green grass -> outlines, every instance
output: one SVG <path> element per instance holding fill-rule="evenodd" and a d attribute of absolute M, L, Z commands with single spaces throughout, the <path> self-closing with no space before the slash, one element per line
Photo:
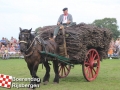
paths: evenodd
<path fill-rule="evenodd" d="M 62 79 L 60 79 L 60 83 L 56 85 L 57 84 L 53 84 L 54 73 L 51 64 L 51 75 L 50 82 L 46 85 L 41 84 L 40 88 L 35 89 L 38 90 L 120 90 L 120 60 L 118 59 L 114 59 L 110 60 L 104 60 L 101 62 L 101 66 L 99 74 L 96 80 L 92 82 L 87 82 L 84 78 L 82 73 L 82 69 L 81 65 L 74 65 L 76 66 L 72 69 L 71 70 L 70 74 L 66 78 Z M 13 59 L 9 60 L 0 60 L 0 74 L 4 74 L 13 76 L 19 78 L 29 78 L 31 77 L 25 61 L 21 59 Z M 40 78 L 44 78 L 43 77 L 45 73 L 45 68 L 42 69 L 42 65 L 40 65 L 38 70 L 37 74 Z M 28 90 L 25 88 L 21 88 L 18 90 Z M 28 82 L 15 82 L 18 83 L 30 83 Z M 8 89 L 2 88 L 0 88 L 0 90 L 6 90 Z M 10 89 L 13 90 L 17 90 L 19 89 L 13 88 Z"/>

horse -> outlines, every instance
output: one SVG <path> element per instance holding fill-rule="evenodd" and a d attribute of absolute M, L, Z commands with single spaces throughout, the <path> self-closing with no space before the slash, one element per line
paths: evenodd
<path fill-rule="evenodd" d="M 54 42 L 56 41 L 46 40 L 44 41 L 40 36 L 36 36 L 31 33 L 32 29 L 33 28 L 29 29 L 24 29 L 20 28 L 19 39 L 20 50 L 21 52 L 24 56 L 25 62 L 26 60 L 27 66 L 28 68 L 33 79 L 34 78 L 39 78 L 36 74 L 40 63 L 44 63 L 43 64 L 46 70 L 46 72 L 43 79 L 43 84 L 45 85 L 49 82 L 50 74 L 50 67 L 48 61 L 49 58 L 51 58 L 52 62 L 53 60 L 53 65 L 55 76 L 53 82 L 55 83 L 59 83 L 58 65 L 58 60 L 56 60 L 56 58 L 51 57 L 47 58 L 46 56 L 41 54 L 40 51 L 42 51 L 46 49 L 47 52 L 56 53 L 58 53 L 58 48 L 56 43 Z M 35 84 L 39 84 L 41 83 L 41 79 L 39 82 L 33 81 L 32 81 L 29 83 L 33 85 Z M 34 86 L 33 88 L 35 88 Z"/>

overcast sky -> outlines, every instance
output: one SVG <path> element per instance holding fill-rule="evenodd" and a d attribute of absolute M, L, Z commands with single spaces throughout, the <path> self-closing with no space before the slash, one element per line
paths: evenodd
<path fill-rule="evenodd" d="M 70 15 L 71 14 L 72 14 L 74 22 L 81 23 L 79 22 L 91 23 L 96 19 L 102 19 L 106 17 L 112 18 L 116 18 L 118 22 L 118 26 L 120 26 L 120 0 L 0 0 L 0 39 L 3 37 L 7 37 L 9 40 L 11 37 L 12 36 L 18 39 L 19 29 L 19 27 L 28 29 L 33 28 L 33 32 L 37 27 L 51 25 L 55 25 L 57 21 L 59 16 L 63 13 L 62 10 L 64 7 L 68 7 Z"/>

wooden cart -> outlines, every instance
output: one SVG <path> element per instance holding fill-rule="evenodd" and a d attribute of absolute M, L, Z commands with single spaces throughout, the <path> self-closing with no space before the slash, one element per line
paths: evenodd
<path fill-rule="evenodd" d="M 84 76 L 87 81 L 91 81 L 95 80 L 98 75 L 100 67 L 100 58 L 99 54 L 97 50 L 93 48 L 91 48 L 87 51 L 86 56 L 84 60 L 85 61 L 79 62 L 77 61 L 79 60 L 72 60 L 67 53 L 66 44 L 65 35 L 64 28 L 62 31 L 61 29 L 59 33 L 61 34 L 62 33 L 64 43 L 61 45 L 59 45 L 60 52 L 59 55 L 58 55 L 51 53 L 46 52 L 48 53 L 44 52 L 46 51 L 41 51 L 41 54 L 45 54 L 49 55 L 58 59 L 60 63 L 59 64 L 59 76 L 60 78 L 64 78 L 67 77 L 70 72 L 71 68 L 72 67 L 77 64 L 82 64 L 82 71 Z"/>

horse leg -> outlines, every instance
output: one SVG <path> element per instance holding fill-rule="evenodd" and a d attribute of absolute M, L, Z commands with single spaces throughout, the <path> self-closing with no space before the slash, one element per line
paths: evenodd
<path fill-rule="evenodd" d="M 50 75 L 50 67 L 48 61 L 46 61 L 45 60 L 44 65 L 46 69 L 46 72 L 44 76 L 43 81 L 44 83 L 42 84 L 46 85 L 49 81 Z"/>
<path fill-rule="evenodd" d="M 41 81 L 39 77 L 36 75 L 39 64 L 40 63 L 35 62 L 34 64 L 32 63 L 33 64 L 28 64 L 28 67 L 30 71 L 30 73 L 33 79 L 33 82 L 32 80 L 30 84 L 34 85 L 35 84 L 40 84 Z M 33 87 L 28 87 L 31 88 L 36 88 L 32 86 Z M 34 80 L 35 78 L 35 82 Z"/>
<path fill-rule="evenodd" d="M 38 69 L 39 63 L 40 62 L 35 62 L 34 66 L 33 67 L 32 77 L 36 79 L 37 79 L 36 82 L 36 84 L 40 84 L 41 80 L 40 79 L 36 74 Z"/>
<path fill-rule="evenodd" d="M 29 63 L 27 63 L 28 68 L 30 72 L 31 77 L 32 75 L 32 69 L 33 65 Z"/>
<path fill-rule="evenodd" d="M 53 60 L 53 66 L 55 74 L 55 77 L 53 82 L 55 83 L 59 83 L 59 79 L 58 66 L 58 60 Z"/>
<path fill-rule="evenodd" d="M 31 77 L 32 76 L 33 68 L 33 64 L 32 64 L 28 62 L 27 61 L 27 65 L 30 72 Z M 34 87 L 28 87 L 31 88 L 27 90 L 34 90 Z M 30 84 L 33 84 L 31 81 Z"/>

